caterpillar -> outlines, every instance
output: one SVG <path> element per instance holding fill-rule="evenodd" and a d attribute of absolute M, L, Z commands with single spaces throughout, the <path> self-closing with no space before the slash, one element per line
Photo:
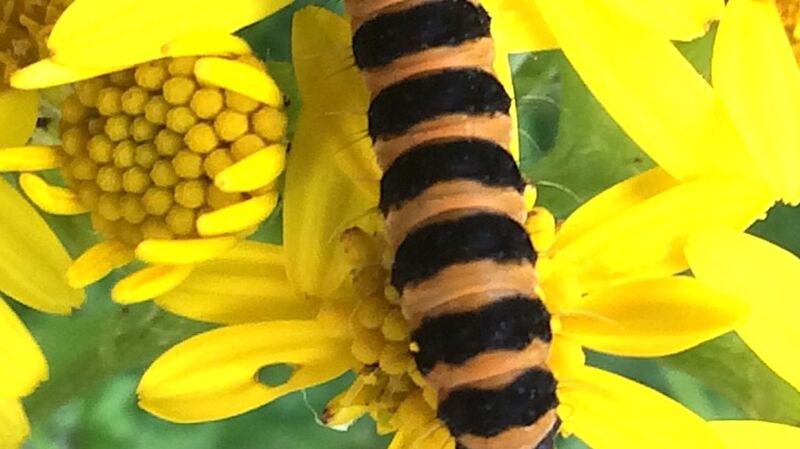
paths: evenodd
<path fill-rule="evenodd" d="M 344 0 L 351 22 L 353 55 L 371 94 L 367 127 L 382 174 L 379 207 L 384 216 L 387 239 L 394 252 L 390 282 L 400 292 L 402 309 L 418 349 L 414 356 L 419 371 L 438 395 L 437 415 L 455 438 L 458 449 L 551 449 L 559 423 L 556 413 L 556 380 L 546 364 L 551 339 L 550 316 L 536 292 L 535 251 L 523 226 L 527 214 L 523 196 L 526 183 L 508 149 L 511 132 L 510 98 L 492 70 L 494 52 L 489 15 L 477 0 Z"/>

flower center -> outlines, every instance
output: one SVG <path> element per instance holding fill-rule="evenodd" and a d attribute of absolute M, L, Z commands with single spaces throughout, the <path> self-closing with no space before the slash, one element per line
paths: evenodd
<path fill-rule="evenodd" d="M 8 85 L 12 72 L 47 56 L 46 40 L 56 21 L 72 0 L 5 0 L 0 8 L 0 87 Z"/>
<path fill-rule="evenodd" d="M 64 101 L 60 126 L 63 157 L 61 172 L 69 187 L 76 191 L 81 203 L 90 210 L 94 227 L 108 238 L 133 246 L 145 239 L 193 238 L 198 236 L 196 222 L 199 215 L 237 204 L 270 190 L 269 186 L 246 192 L 223 192 L 214 183 L 216 176 L 228 167 L 265 147 L 269 143 L 281 142 L 285 134 L 286 118 L 283 112 L 235 92 L 200 82 L 194 75 L 195 57 L 163 59 L 79 83 L 74 94 Z M 264 69 L 263 64 L 253 56 L 241 56 L 238 61 Z"/>
<path fill-rule="evenodd" d="M 379 431 L 385 433 L 407 428 L 408 423 L 402 422 L 409 416 L 431 422 L 435 421 L 436 394 L 426 383 L 417 369 L 411 354 L 409 330 L 400 309 L 399 296 L 389 285 L 389 270 L 385 255 L 387 250 L 382 236 L 372 236 L 357 228 L 347 230 L 342 239 L 350 262 L 353 267 L 353 284 L 360 299 L 349 320 L 350 333 L 354 339 L 351 348 L 352 355 L 363 365 L 356 372 L 356 379 L 350 387 L 330 403 L 323 417 L 327 422 L 336 421 L 336 415 L 346 410 L 355 408 L 367 411 L 375 421 Z"/>
<path fill-rule="evenodd" d="M 779 12 L 787 34 L 795 54 L 796 59 L 800 62 L 800 28 L 797 26 L 800 18 L 800 1 L 796 0 L 778 0 L 775 2 Z"/>

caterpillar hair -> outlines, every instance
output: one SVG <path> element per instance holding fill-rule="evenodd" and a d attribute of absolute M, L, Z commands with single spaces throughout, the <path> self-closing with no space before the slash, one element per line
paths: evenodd
<path fill-rule="evenodd" d="M 403 310 L 419 349 L 415 356 L 418 368 L 438 394 L 438 415 L 463 449 L 551 449 L 558 424 L 554 376 L 546 364 L 551 339 L 550 316 L 536 293 L 535 253 L 524 227 L 526 209 L 522 194 L 526 184 L 508 148 L 511 133 L 510 98 L 492 70 L 494 52 L 488 13 L 476 0 L 344 0 L 352 22 L 354 56 L 372 96 L 367 118 L 378 162 L 382 169 L 380 208 L 385 217 L 388 242 L 395 251 L 390 282 L 401 293 Z"/>

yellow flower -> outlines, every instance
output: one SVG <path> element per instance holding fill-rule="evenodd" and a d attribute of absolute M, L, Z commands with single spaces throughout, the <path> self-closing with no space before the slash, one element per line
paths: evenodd
<path fill-rule="evenodd" d="M 0 9 L 0 131 L 0 147 L 23 145 L 33 133 L 37 117 L 38 97 L 37 92 L 29 92 L 12 88 L 9 83 L 12 73 L 17 69 L 34 62 L 40 58 L 47 56 L 46 38 L 57 19 L 72 0 L 9 0 Z"/>
<path fill-rule="evenodd" d="M 69 287 L 63 279 L 63 273 L 72 261 L 58 239 L 39 215 L 4 179 L 0 179 L 0 204 L 6 212 L 0 220 L 0 292 L 28 306 L 50 313 L 67 314 L 83 302 L 83 292 Z M 45 55 L 44 38 L 68 1 L 35 1 L 13 0 L 0 7 L 0 147 L 22 145 L 28 140 L 35 126 L 37 116 L 38 98 L 36 93 L 13 89 L 8 85 L 12 71 Z M 29 432 L 29 425 L 20 399 L 29 394 L 48 376 L 46 361 L 40 349 L 23 324 L 4 300 L 0 299 L 0 412 L 0 448 L 17 448 Z"/>
<path fill-rule="evenodd" d="M 157 416 L 179 422 L 219 419 L 250 410 L 288 393 L 326 381 L 351 368 L 357 374 L 353 384 L 330 403 L 322 417 L 331 426 L 342 426 L 367 412 L 376 420 L 380 432 L 396 431 L 391 449 L 453 447 L 454 443 L 435 415 L 435 394 L 427 388 L 413 362 L 413 345 L 395 293 L 388 285 L 388 261 L 376 212 L 378 172 L 365 134 L 368 97 L 356 68 L 348 64 L 350 31 L 345 20 L 320 8 L 307 8 L 295 14 L 293 36 L 294 65 L 303 103 L 289 160 L 285 189 L 284 247 L 251 242 L 234 249 L 221 259 L 201 264 L 184 284 L 157 300 L 162 307 L 185 316 L 228 324 L 180 343 L 158 358 L 143 376 L 138 391 L 141 406 Z M 683 262 L 681 235 L 708 224 L 679 214 L 687 202 L 691 211 L 706 207 L 692 199 L 709 192 L 737 196 L 736 183 L 703 180 L 682 185 L 658 169 L 608 190 L 576 212 L 555 236 L 553 218 L 543 209 L 533 209 L 527 225 L 540 250 L 541 295 L 552 317 L 553 339 L 548 363 L 558 381 L 558 416 L 563 422 L 562 433 L 573 433 L 595 448 L 685 447 L 720 448 L 720 442 L 704 422 L 681 405 L 636 382 L 584 364 L 582 346 L 615 354 L 647 356 L 675 353 L 727 331 L 745 314 L 739 302 L 686 276 L 670 276 Z M 716 206 L 714 217 L 721 223 L 742 222 L 762 203 Z M 258 382 L 259 370 L 281 364 L 292 366 L 292 374 L 283 383 Z M 662 438 L 664 425 L 671 429 L 670 439 Z"/>
<path fill-rule="evenodd" d="M 556 35 L 551 31 L 547 16 L 540 10 L 540 6 L 534 1 L 502 0 L 485 0 L 480 3 L 486 8 L 492 18 L 491 30 L 495 46 L 494 70 L 508 92 L 513 92 L 512 74 L 509 58 L 509 54 L 538 50 L 558 48 L 560 43 Z M 657 0 L 594 0 L 590 2 L 601 4 L 615 13 L 621 14 L 669 39 L 690 40 L 705 34 L 711 21 L 720 17 L 724 5 L 723 0 L 675 0 L 668 2 Z M 509 145 L 509 150 L 517 159 L 519 154 L 518 134 L 513 133 Z M 513 97 L 510 112 L 514 129 L 517 121 L 516 110 Z"/>
<path fill-rule="evenodd" d="M 713 421 L 709 423 L 725 444 L 726 449 L 749 449 L 755 447 L 778 447 L 782 448 L 797 447 L 800 442 L 800 428 L 786 425 L 759 421 L 732 421 Z"/>
<path fill-rule="evenodd" d="M 194 264 L 228 251 L 273 211 L 277 203 L 276 182 L 285 160 L 283 97 L 262 63 L 250 54 L 249 45 L 229 33 L 290 3 L 286 0 L 261 2 L 237 1 L 221 3 L 209 1 L 109 1 L 77 0 L 62 14 L 46 43 L 52 55 L 13 74 L 10 81 L 17 88 L 32 89 L 78 81 L 75 92 L 62 103 L 59 146 L 14 146 L 0 149 L 0 171 L 21 171 L 20 185 L 31 200 L 46 212 L 63 215 L 91 214 L 93 226 L 106 240 L 85 251 L 67 271 L 68 285 L 81 288 L 135 259 L 151 265 L 118 282 L 111 295 L 123 303 L 145 300 L 171 289 L 188 275 Z M 28 172 L 57 168 L 67 187 L 49 185 L 43 178 Z M 126 17 L 125 21 L 106 22 L 113 17 Z"/>
<path fill-rule="evenodd" d="M 729 199 L 714 194 L 698 200 L 711 204 L 726 201 L 750 201 L 756 198 L 767 198 L 761 210 L 754 209 L 751 218 L 730 229 L 740 230 L 762 216 L 778 198 L 792 205 L 800 203 L 800 179 L 796 169 L 800 164 L 800 72 L 773 1 L 733 0 L 728 3 L 716 36 L 712 61 L 713 86 L 706 82 L 663 36 L 595 3 L 576 0 L 536 0 L 568 58 L 594 94 L 625 131 L 667 172 L 681 181 L 720 177 L 740 184 L 741 197 Z M 738 296 L 748 304 L 751 314 L 737 330 L 760 358 L 793 385 L 800 389 L 800 363 L 791 356 L 800 331 L 789 318 L 800 313 L 800 304 L 792 298 L 800 271 L 800 260 L 770 243 L 724 230 L 710 230 L 691 237 L 686 252 L 694 274 L 715 289 Z"/>
<path fill-rule="evenodd" d="M 46 380 L 48 376 L 47 363 L 40 349 L 23 324 L 11 309 L 4 301 L 0 300 L 0 340 L 3 346 L 0 352 L 0 449 L 12 449 L 18 447 L 23 440 L 29 433 L 29 425 L 21 403 L 20 398 L 31 393 L 41 381 Z"/>
<path fill-rule="evenodd" d="M 70 259 L 63 247 L 43 220 L 4 179 L 0 179 L 0 205 L 8 212 L 0 220 L 0 291 L 31 307 L 51 313 L 67 313 L 83 301 L 82 292 L 68 287 L 62 279 L 62 273 L 69 265 Z M 45 52 L 44 37 L 69 1 L 33 1 L 15 0 L 4 4 L 0 11 L 0 147 L 22 145 L 28 140 L 35 125 L 37 114 L 37 93 L 12 89 L 8 83 L 12 71 L 18 67 L 35 61 Z"/>

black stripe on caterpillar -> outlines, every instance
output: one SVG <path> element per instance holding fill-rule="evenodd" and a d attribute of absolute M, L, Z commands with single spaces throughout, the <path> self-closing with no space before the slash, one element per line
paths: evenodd
<path fill-rule="evenodd" d="M 438 394 L 438 415 L 462 449 L 550 449 L 557 430 L 555 380 L 546 363 L 551 336 L 550 316 L 536 294 L 535 251 L 522 224 L 527 213 L 522 196 L 526 184 L 508 150 L 510 98 L 492 71 L 493 55 L 488 15 L 476 0 L 344 0 L 353 22 L 353 48 L 356 62 L 372 92 L 368 115 L 370 132 L 383 173 L 380 206 L 386 218 L 387 239 L 395 252 L 390 281 L 400 291 L 402 306 L 419 350 L 415 355 L 418 368 Z"/>

